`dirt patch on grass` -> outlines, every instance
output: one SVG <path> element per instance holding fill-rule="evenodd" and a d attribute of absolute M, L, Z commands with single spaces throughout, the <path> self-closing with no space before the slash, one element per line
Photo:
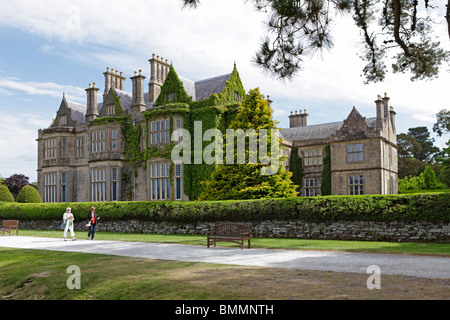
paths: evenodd
<path fill-rule="evenodd" d="M 224 294 L 232 293 L 237 299 L 301 300 L 310 299 L 319 300 L 342 299 L 358 300 L 373 299 L 386 299 L 390 300 L 404 299 L 408 300 L 415 299 L 426 300 L 443 299 L 450 300 L 450 279 L 428 279 L 403 276 L 381 275 L 381 289 L 367 289 L 367 280 L 370 274 L 343 273 L 320 271 L 311 271 L 284 269 L 241 267 L 222 267 L 218 269 L 207 269 L 180 274 L 180 280 L 190 281 L 192 286 L 201 287 L 206 289 L 215 288 Z"/>

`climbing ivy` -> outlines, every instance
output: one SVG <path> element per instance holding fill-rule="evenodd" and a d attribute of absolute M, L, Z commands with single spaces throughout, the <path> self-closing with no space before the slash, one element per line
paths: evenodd
<path fill-rule="evenodd" d="M 194 101 L 189 97 L 173 67 L 171 67 L 153 108 L 143 113 L 144 122 L 133 123 L 130 116 L 122 107 L 121 100 L 112 89 L 116 115 L 98 118 L 93 121 L 94 124 L 103 124 L 111 122 L 121 123 L 124 160 L 129 165 L 129 169 L 123 173 L 123 181 L 126 186 L 129 198 L 131 198 L 132 182 L 132 176 L 137 177 L 139 167 L 145 167 L 148 160 L 156 158 L 170 159 L 175 144 L 172 142 L 162 145 L 155 146 L 149 145 L 149 123 L 155 119 L 170 119 L 170 133 L 174 131 L 173 124 L 174 116 L 179 116 L 183 118 L 183 128 L 190 132 L 193 139 L 194 135 L 194 122 L 199 120 L 202 124 L 202 138 L 205 131 L 212 128 L 216 128 L 225 133 L 226 128 L 237 112 L 240 100 L 246 94 L 235 66 L 221 93 L 213 94 L 208 98 L 200 101 Z M 185 163 L 183 172 L 184 176 L 184 192 L 192 200 L 196 200 L 203 190 L 203 185 L 199 182 L 209 180 L 216 164 L 194 164 L 194 143 L 191 143 L 191 164 Z M 202 141 L 202 150 L 212 142 Z M 173 177 L 173 163 L 171 163 L 169 176 Z M 175 185 L 173 180 L 171 185 Z M 144 140 L 144 146 L 141 145 Z"/>
<path fill-rule="evenodd" d="M 292 182 L 296 185 L 297 185 L 296 191 L 300 194 L 303 181 L 304 172 L 302 159 L 298 154 L 298 148 L 293 148 L 291 152 L 290 162 L 289 166 L 290 170 L 293 174 L 291 178 Z"/>
<path fill-rule="evenodd" d="M 172 65 L 162 86 L 161 85 L 161 90 L 155 102 L 155 106 L 159 106 L 164 105 L 169 103 L 178 102 L 187 103 L 192 100 L 187 93 L 182 83 Z"/>
<path fill-rule="evenodd" d="M 331 195 L 331 158 L 330 145 L 325 146 L 325 152 L 326 154 L 323 160 L 322 178 L 321 185 L 321 194 L 324 195 Z"/>

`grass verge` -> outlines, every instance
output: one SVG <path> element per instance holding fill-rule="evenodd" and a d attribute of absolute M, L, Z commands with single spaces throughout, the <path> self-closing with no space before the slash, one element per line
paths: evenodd
<path fill-rule="evenodd" d="M 362 274 L 236 266 L 200 263 L 142 259 L 93 254 L 5 248 L 0 248 L 0 298 L 6 300 L 190 300 L 310 300 L 341 300 L 346 299 L 363 300 L 376 299 L 385 300 L 418 299 L 423 300 L 430 299 L 435 300 L 448 299 L 450 295 L 450 279 L 424 279 L 412 277 L 382 275 L 380 290 L 369 290 L 366 285 L 368 275 Z M 72 265 L 80 266 L 81 273 L 80 289 L 68 290 L 67 281 L 71 275 L 67 273 L 67 268 Z"/>
<path fill-rule="evenodd" d="M 332 250 L 356 252 L 386 253 L 409 254 L 422 254 L 431 255 L 450 256 L 450 243 L 444 243 L 386 242 L 358 241 L 328 240 L 292 239 L 267 238 L 252 238 L 251 245 L 254 248 L 285 249 L 320 250 Z M 173 234 L 169 235 L 157 234 L 138 234 L 120 233 L 96 232 L 96 240 L 132 241 L 141 242 L 170 243 L 197 245 L 206 245 L 206 236 L 202 235 L 187 235 Z M 56 238 L 62 237 L 62 231 L 20 230 L 20 235 L 29 236 L 55 237 Z M 237 246 L 239 245 L 225 242 L 221 242 L 217 245 L 224 246 Z M 79 238 L 84 238 L 87 233 L 78 231 L 75 235 Z"/>

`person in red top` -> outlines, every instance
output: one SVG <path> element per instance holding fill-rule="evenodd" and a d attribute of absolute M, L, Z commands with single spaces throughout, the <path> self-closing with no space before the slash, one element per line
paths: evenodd
<path fill-rule="evenodd" d="M 97 222 L 100 218 L 95 212 L 95 207 L 92 206 L 87 216 L 87 225 L 89 228 L 88 234 L 86 238 L 88 240 L 90 236 L 92 241 L 93 240 L 94 240 L 95 231 Z"/>

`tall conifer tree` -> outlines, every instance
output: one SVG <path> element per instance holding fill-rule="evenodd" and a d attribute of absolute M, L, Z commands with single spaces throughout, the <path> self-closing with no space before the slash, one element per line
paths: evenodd
<path fill-rule="evenodd" d="M 229 129 L 236 131 L 241 130 L 246 133 L 255 132 L 245 140 L 244 165 L 239 160 L 239 146 L 234 139 L 230 139 L 230 130 L 224 139 L 227 143 L 226 150 L 234 150 L 231 152 L 227 151 L 225 164 L 217 166 L 209 181 L 204 182 L 205 188 L 199 199 L 206 200 L 251 199 L 270 198 L 293 197 L 297 195 L 296 187 L 291 180 L 292 173 L 286 171 L 280 163 L 284 160 L 279 153 L 271 155 L 272 145 L 281 139 L 277 136 L 272 136 L 272 129 L 277 129 L 276 124 L 272 117 L 272 111 L 264 97 L 257 88 L 250 91 L 245 97 L 235 118 L 230 124 Z M 254 151 L 250 146 L 257 141 L 258 151 L 261 143 L 267 140 L 267 157 L 260 152 L 256 155 Z M 276 170 L 267 175 L 262 173 L 269 168 L 269 163 L 272 167 L 274 158 Z M 267 135 L 263 136 L 262 129 L 267 130 Z"/>

